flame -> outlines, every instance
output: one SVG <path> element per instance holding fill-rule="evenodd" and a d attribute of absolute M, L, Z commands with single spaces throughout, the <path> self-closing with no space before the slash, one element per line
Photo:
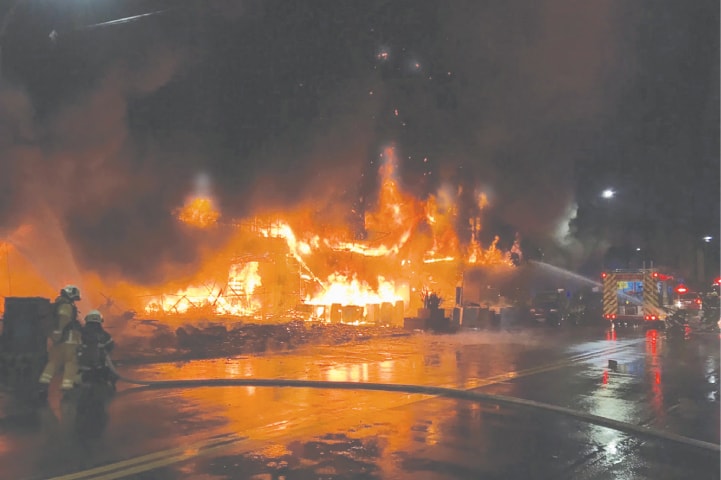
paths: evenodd
<path fill-rule="evenodd" d="M 184 206 L 176 211 L 176 217 L 182 222 L 190 226 L 203 229 L 216 225 L 218 219 L 221 215 L 215 208 L 213 200 L 209 197 L 198 196 L 186 201 Z"/>
<path fill-rule="evenodd" d="M 489 205 L 489 201 L 486 193 L 482 192 L 478 194 L 477 203 L 478 209 L 482 211 L 483 210 Z"/>
<path fill-rule="evenodd" d="M 455 257 L 449 256 L 445 257 L 437 258 L 426 258 L 422 261 L 427 264 L 446 262 L 451 262 L 455 261 Z"/>
<path fill-rule="evenodd" d="M 394 148 L 387 148 L 382 155 L 384 162 L 380 169 L 381 184 L 376 211 L 366 212 L 365 219 L 366 228 L 371 231 L 382 232 L 392 241 L 396 239 L 393 243 L 400 249 L 407 240 L 411 229 L 418 225 L 424 219 L 424 208 L 423 204 L 399 188 L 395 175 L 397 161 Z"/>
<path fill-rule="evenodd" d="M 329 276 L 324 291 L 314 296 L 308 296 L 305 303 L 313 305 L 330 305 L 335 304 L 346 305 L 365 306 L 369 304 L 380 304 L 386 302 L 394 303 L 398 301 L 408 301 L 407 295 L 403 297 L 401 293 L 404 286 L 386 280 L 381 276 L 377 277 L 377 287 L 371 287 L 367 282 L 359 280 L 355 275 L 349 278 L 344 275 L 334 273 Z"/>
<path fill-rule="evenodd" d="M 370 305 L 403 302 L 407 311 L 416 299 L 410 293 L 432 288 L 444 297 L 452 298 L 460 268 L 464 265 L 511 266 L 510 253 L 499 249 L 499 236 L 485 249 L 478 240 L 481 229 L 481 217 L 470 218 L 471 238 L 465 254 L 461 251 L 459 239 L 454 227 L 458 218 L 457 199 L 462 191 L 446 188 L 422 201 L 404 191 L 396 179 L 397 160 L 395 148 L 386 148 L 381 155 L 383 162 L 379 172 L 380 186 L 375 207 L 365 212 L 365 226 L 368 233 L 367 240 L 353 242 L 351 232 L 342 227 L 334 228 L 314 217 L 311 208 L 272 214 L 236 223 L 239 227 L 237 235 L 208 263 L 222 263 L 221 256 L 232 257 L 230 251 L 238 252 L 262 239 L 271 242 L 254 254 L 263 256 L 262 261 L 231 267 L 229 277 L 220 282 L 221 286 L 184 288 L 169 296 L 153 297 L 145 310 L 184 313 L 194 309 L 212 309 L 216 314 L 251 315 L 264 311 L 274 314 L 282 313 L 280 304 L 291 311 L 297 304 L 316 306 L 315 315 L 324 308 L 333 305 L 366 307 Z M 476 197 L 479 210 L 488 206 L 488 197 L 482 193 Z M 520 249 L 517 237 L 514 247 Z"/>
<path fill-rule="evenodd" d="M 444 197 L 439 198 L 435 196 L 431 195 L 426 202 L 425 207 L 425 215 L 428 223 L 433 233 L 433 244 L 430 250 L 425 254 L 424 263 L 433 263 L 454 261 L 459 248 L 458 238 L 454 228 L 454 224 L 457 217 L 457 210 L 454 204 L 450 198 Z"/>
<path fill-rule="evenodd" d="M 517 236 L 509 253 L 499 247 L 499 236 L 485 249 L 480 240 L 481 226 L 480 213 L 469 220 L 471 238 L 460 239 L 455 227 L 467 219 L 459 219 L 460 189 L 446 185 L 422 201 L 404 190 L 396 177 L 397 162 L 395 148 L 386 148 L 381 156 L 383 163 L 379 173 L 380 186 L 374 203 L 364 213 L 365 240 L 360 241 L 350 227 L 318 210 L 315 204 L 303 204 L 284 212 L 269 212 L 249 218 L 229 220 L 229 229 L 218 230 L 209 245 L 199 245 L 200 259 L 196 272 L 189 272 L 181 266 L 163 266 L 166 282 L 156 285 L 134 285 L 121 278 L 102 278 L 93 272 L 84 273 L 83 288 L 103 296 L 83 304 L 83 308 L 119 309 L 126 308 L 147 315 L 158 315 L 173 323 L 173 316 L 206 318 L 210 315 L 249 317 L 254 319 L 295 318 L 302 311 L 306 318 L 319 317 L 333 305 L 357 307 L 367 316 L 369 305 L 390 304 L 412 314 L 423 306 L 416 292 L 432 290 L 444 298 L 453 298 L 463 268 L 467 266 L 512 267 L 511 255 L 521 258 L 520 240 Z M 52 296 L 58 289 L 56 276 L 47 276 L 41 263 L 24 260 L 15 244 L 28 244 L 19 233 L 4 247 L 11 266 L 18 269 L 10 279 L 0 267 L 0 288 L 12 285 L 12 294 Z M 217 225 L 220 215 L 209 191 L 196 189 L 181 208 L 172 212 L 178 220 L 194 228 L 207 229 Z M 476 197 L 478 212 L 489 203 L 484 193 Z M 48 286 L 41 293 L 38 285 Z"/>
<path fill-rule="evenodd" d="M 217 314 L 240 316 L 254 315 L 261 307 L 261 303 L 253 296 L 254 291 L 263 283 L 258 273 L 259 262 L 249 262 L 245 265 L 231 264 L 227 282 L 224 286 L 192 286 L 169 295 L 154 296 L 149 299 L 144 309 L 145 313 L 185 314 L 194 309 L 208 309 Z"/>
<path fill-rule="evenodd" d="M 488 248 L 484 250 L 481 244 L 477 239 L 473 239 L 469 246 L 468 251 L 467 263 L 471 265 L 477 265 L 488 266 L 501 265 L 512 266 L 510 252 L 504 252 L 496 247 L 500 239 L 498 236 L 495 236 L 493 241 Z"/>
<path fill-rule="evenodd" d="M 365 212 L 365 227 L 371 232 L 382 235 L 382 241 L 367 243 L 340 241 L 327 241 L 326 244 L 335 251 L 345 251 L 371 257 L 379 257 L 398 256 L 409 241 L 414 231 L 426 216 L 425 205 L 401 190 L 395 178 L 395 172 L 397 165 L 394 147 L 387 147 L 381 155 L 384 160 L 379 172 L 381 179 L 377 211 Z"/>
<path fill-rule="evenodd" d="M 336 251 L 345 251 L 371 257 L 383 257 L 393 255 L 397 255 L 410 237 L 412 232 L 409 230 L 402 233 L 398 243 L 390 246 L 387 246 L 383 244 L 376 246 L 358 243 L 348 242 L 340 242 L 332 243 L 328 242 L 327 245 Z"/>

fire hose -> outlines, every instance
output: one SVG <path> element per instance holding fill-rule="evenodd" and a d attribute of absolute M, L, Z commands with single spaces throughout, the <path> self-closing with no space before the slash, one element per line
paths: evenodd
<path fill-rule="evenodd" d="M 649 439 L 661 439 L 717 453 L 721 452 L 721 445 L 631 423 L 624 422 L 555 405 L 516 397 L 483 393 L 475 391 L 444 387 L 407 384 L 397 384 L 339 381 L 322 381 L 287 379 L 255 378 L 219 378 L 151 381 L 128 378 L 119 373 L 112 360 L 108 357 L 108 365 L 111 370 L 121 381 L 151 389 L 174 389 L 185 388 L 250 386 L 257 387 L 279 387 L 381 391 L 420 394 L 472 401 L 524 407 L 548 411 L 588 423 Z"/>

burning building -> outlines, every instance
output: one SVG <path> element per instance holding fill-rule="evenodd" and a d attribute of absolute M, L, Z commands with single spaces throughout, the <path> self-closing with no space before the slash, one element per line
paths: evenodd
<path fill-rule="evenodd" d="M 364 237 L 360 241 L 352 226 L 329 217 L 309 204 L 282 211 L 260 212 L 250 218 L 224 219 L 208 189 L 190 195 L 183 206 L 171 212 L 184 227 L 192 231 L 201 244 L 206 237 L 215 239 L 201 248 L 200 260 L 193 271 L 178 275 L 167 274 L 167 283 L 151 286 L 140 286 L 126 280 L 101 281 L 93 274 L 81 274 L 84 289 L 95 306 L 133 310 L 137 317 L 163 319 L 167 321 L 219 318 L 234 318 L 260 322 L 285 321 L 298 318 L 333 323 L 402 324 L 404 316 L 412 315 L 423 305 L 422 292 L 433 291 L 446 301 L 444 306 L 453 307 L 456 289 L 465 268 L 482 266 L 505 269 L 513 267 L 512 255 L 520 255 L 517 238 L 512 251 L 502 251 L 497 245 L 499 238 L 484 248 L 479 239 L 481 228 L 480 212 L 488 202 L 482 194 L 478 199 L 478 216 L 464 221 L 458 218 L 458 195 L 431 195 L 421 201 L 405 191 L 395 177 L 397 159 L 393 148 L 384 150 L 376 205 L 364 213 Z M 34 283 L 34 293 L 17 285 L 13 294 L 52 295 L 60 282 L 81 283 L 68 277 L 38 290 L 43 281 L 22 279 L 21 283 Z M 33 270 L 41 272 L 42 268 L 33 268 L 26 254 L 23 277 Z M 458 224 L 470 225 L 468 238 L 462 238 L 458 232 Z M 12 264 L 17 265 L 15 257 L 24 255 L 15 249 Z M 105 300 L 95 298 L 101 291 Z M 74 271 L 64 266 L 63 271 Z"/>
<path fill-rule="evenodd" d="M 388 148 L 383 154 L 385 162 L 380 170 L 380 186 L 376 208 L 364 215 L 365 237 L 359 241 L 349 225 L 335 224 L 311 208 L 301 206 L 292 211 L 266 213 L 252 218 L 219 223 L 220 214 L 215 208 L 211 198 L 192 197 L 176 213 L 177 219 L 194 229 L 229 229 L 227 244 L 206 258 L 202 272 L 185 287 L 146 297 L 141 307 L 145 315 L 209 315 L 246 317 L 258 320 L 301 318 L 329 322 L 358 323 L 401 323 L 403 316 L 422 306 L 422 291 L 435 291 L 452 305 L 455 290 L 464 269 L 469 266 L 512 268 L 512 254 L 520 254 L 517 240 L 512 251 L 504 252 L 497 247 L 498 237 L 485 249 L 479 240 L 480 218 L 471 218 L 470 239 L 461 239 L 456 231 L 458 207 L 452 198 L 432 196 L 420 201 L 402 190 L 394 175 L 397 162 L 393 148 Z M 479 208 L 488 204 L 484 196 L 479 196 Z"/>

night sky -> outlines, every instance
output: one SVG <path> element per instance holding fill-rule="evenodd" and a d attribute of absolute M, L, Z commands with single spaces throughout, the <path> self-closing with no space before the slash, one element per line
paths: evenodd
<path fill-rule="evenodd" d="M 463 185 L 466 197 L 463 214 L 474 214 L 474 192 L 487 192 L 492 206 L 483 214 L 485 235 L 501 234 L 501 246 L 508 249 L 518 231 L 526 254 L 593 275 L 602 268 L 651 262 L 697 275 L 697 252 L 705 253 L 705 276 L 718 274 L 719 226 L 719 3 L 715 0 L 635 0 L 489 2 L 477 0 L 252 1 L 26 0 L 19 3 L 3 37 L 3 82 L 0 94 L 0 236 L 42 211 L 59 220 L 80 265 L 100 271 L 120 271 L 139 280 L 151 280 L 156 261 L 193 262 L 197 241 L 168 214 L 184 202 L 199 174 L 208 175 L 226 219 L 317 197 L 319 211 L 326 205 L 347 205 L 348 213 L 373 207 L 379 153 L 390 144 L 397 148 L 404 187 L 421 198 L 447 185 Z M 151 12 L 159 13 L 111 26 L 103 22 Z M 600 192 L 609 187 L 618 192 L 613 199 L 601 199 Z M 5 1 L 0 16 L 9 12 Z"/>

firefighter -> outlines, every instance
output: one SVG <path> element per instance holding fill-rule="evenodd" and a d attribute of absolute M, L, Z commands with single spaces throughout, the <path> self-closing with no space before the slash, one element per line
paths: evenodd
<path fill-rule="evenodd" d="M 77 352 L 81 337 L 81 325 L 78 319 L 78 312 L 75 302 L 80 300 L 80 290 L 75 285 L 68 285 L 62 289 L 53 304 L 53 325 L 49 337 L 52 343 L 48 355 L 48 361 L 39 379 L 41 400 L 47 398 L 49 384 L 59 368 L 63 368 L 63 376 L 60 388 L 65 392 L 73 389 L 78 370 Z"/>
<path fill-rule="evenodd" d="M 78 352 L 79 364 L 79 369 L 81 374 L 81 378 L 84 382 L 99 383 L 105 383 L 113 387 L 116 379 L 114 374 L 110 371 L 108 363 L 108 357 L 114 347 L 114 342 L 111 336 L 103 327 L 104 318 L 100 311 L 96 310 L 92 310 L 84 317 L 85 323 L 81 331 L 81 345 Z"/>

